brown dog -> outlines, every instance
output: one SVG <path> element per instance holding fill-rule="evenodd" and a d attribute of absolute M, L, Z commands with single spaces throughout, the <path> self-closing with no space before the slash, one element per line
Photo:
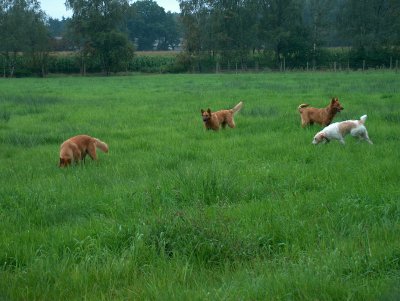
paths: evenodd
<path fill-rule="evenodd" d="M 344 109 L 339 102 L 338 98 L 332 98 L 330 104 L 325 108 L 318 108 L 308 107 L 308 104 L 301 104 L 298 108 L 301 115 L 301 121 L 302 127 L 309 125 L 314 125 L 312 124 L 317 123 L 323 126 L 326 126 L 330 124 L 337 113 Z"/>
<path fill-rule="evenodd" d="M 87 135 L 79 135 L 71 138 L 62 143 L 60 147 L 60 156 L 59 167 L 65 167 L 69 165 L 74 162 L 84 161 L 87 154 L 94 160 L 97 160 L 96 147 L 106 153 L 108 152 L 108 145 L 96 138 L 91 137 Z"/>
<path fill-rule="evenodd" d="M 225 128 L 227 124 L 230 128 L 234 128 L 235 126 L 234 120 L 233 118 L 235 113 L 237 113 L 241 109 L 243 105 L 242 101 L 241 101 L 232 109 L 226 110 L 222 110 L 215 112 L 211 112 L 210 108 L 208 108 L 205 112 L 202 108 L 201 111 L 202 117 L 204 124 L 205 128 L 209 130 L 210 129 L 217 131 L 219 130 L 221 126 Z"/>

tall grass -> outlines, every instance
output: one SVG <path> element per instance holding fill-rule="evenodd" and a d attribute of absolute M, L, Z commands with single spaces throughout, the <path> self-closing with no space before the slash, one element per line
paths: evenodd
<path fill-rule="evenodd" d="M 151 299 L 184 300 L 281 299 L 356 300 L 397 299 L 400 276 L 400 231 L 399 148 L 400 80 L 396 73 L 311 73 L 212 75 L 169 75 L 96 78 L 72 77 L 0 81 L 0 125 L 0 278 L 0 299 L 11 300 L 136 300 Z M 304 101 L 318 107 L 326 106 L 332 96 L 338 96 L 345 109 L 335 120 L 354 119 L 368 113 L 367 127 L 374 146 L 358 142 L 347 136 L 345 146 L 332 142 L 326 145 L 312 146 L 311 141 L 318 127 L 301 129 L 297 106 Z M 62 170 L 57 167 L 59 144 L 68 137 L 82 133 L 93 135 L 110 144 L 110 154 L 99 153 L 99 161 Z M 213 132 L 203 130 L 200 108 L 214 110 L 233 107 L 241 99 L 245 107 L 236 117 L 237 128 Z"/>

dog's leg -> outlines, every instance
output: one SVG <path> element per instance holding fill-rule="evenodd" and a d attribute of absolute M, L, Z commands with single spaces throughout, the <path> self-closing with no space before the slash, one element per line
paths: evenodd
<path fill-rule="evenodd" d="M 345 141 L 342 136 L 339 140 L 339 142 L 343 145 L 345 145 Z"/>
<path fill-rule="evenodd" d="M 233 116 L 231 116 L 227 118 L 227 123 L 230 128 L 235 128 L 235 123 L 233 119 Z"/>
<path fill-rule="evenodd" d="M 301 125 L 304 129 L 308 124 L 309 126 L 310 121 L 309 118 L 308 118 L 302 114 L 301 115 Z"/>
<path fill-rule="evenodd" d="M 87 149 L 87 153 L 92 159 L 93 160 L 97 160 L 96 147 L 94 143 L 92 144 L 90 144 Z"/>
<path fill-rule="evenodd" d="M 362 138 L 366 140 L 369 144 L 373 144 L 373 143 L 370 139 L 368 135 L 368 133 L 366 130 L 364 134 L 363 132 Z"/>

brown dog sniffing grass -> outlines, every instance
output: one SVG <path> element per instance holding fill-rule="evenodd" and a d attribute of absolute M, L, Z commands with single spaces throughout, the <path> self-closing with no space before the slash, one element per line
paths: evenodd
<path fill-rule="evenodd" d="M 235 113 L 239 112 L 243 105 L 243 103 L 241 100 L 234 108 L 226 110 L 222 110 L 214 112 L 211 112 L 210 108 L 207 109 L 207 111 L 201 109 L 201 112 L 204 125 L 207 130 L 211 129 L 215 131 L 219 130 L 221 126 L 225 128 L 227 124 L 230 128 L 235 128 L 235 125 L 233 117 L 234 117 Z"/>
<path fill-rule="evenodd" d="M 59 167 L 66 167 L 72 164 L 72 162 L 78 163 L 85 160 L 86 155 L 89 155 L 93 160 L 97 160 L 96 148 L 98 148 L 102 151 L 106 153 L 108 152 L 108 145 L 96 138 L 86 135 L 79 135 L 71 138 L 62 143 L 60 147 L 60 156 Z"/>
<path fill-rule="evenodd" d="M 337 113 L 344 109 L 337 98 L 332 98 L 330 104 L 325 108 L 317 108 L 309 107 L 308 108 L 309 104 L 302 104 L 298 107 L 301 117 L 301 123 L 302 127 L 309 125 L 314 125 L 312 124 L 317 123 L 323 126 L 326 126 L 330 124 Z"/>

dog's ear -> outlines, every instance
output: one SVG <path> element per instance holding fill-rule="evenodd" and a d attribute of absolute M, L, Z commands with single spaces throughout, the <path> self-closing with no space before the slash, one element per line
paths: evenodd
<path fill-rule="evenodd" d="M 211 111 L 209 107 L 207 110 L 207 111 L 210 115 L 211 113 Z"/>
<path fill-rule="evenodd" d="M 337 100 L 333 97 L 331 101 L 332 104 Z"/>
<path fill-rule="evenodd" d="M 202 114 L 205 112 L 202 108 L 201 111 Z"/>

